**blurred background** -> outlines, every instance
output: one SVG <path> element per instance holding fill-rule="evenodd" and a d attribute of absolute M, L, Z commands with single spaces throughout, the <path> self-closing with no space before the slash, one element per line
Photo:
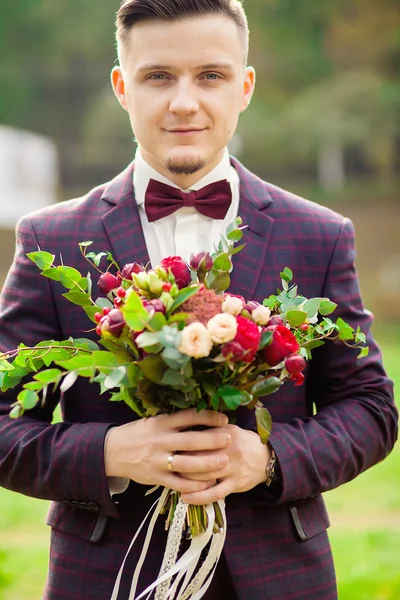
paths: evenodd
<path fill-rule="evenodd" d="M 365 304 L 376 316 L 374 333 L 381 344 L 388 372 L 400 385 L 400 207 L 399 184 L 400 150 L 400 3 L 394 0 L 244 0 L 251 31 L 250 63 L 256 68 L 258 76 L 255 96 L 248 111 L 243 115 L 231 149 L 253 172 L 273 183 L 328 206 L 353 219 L 357 235 L 357 262 Z M 0 31 L 0 288 L 13 258 L 14 246 L 14 227 L 19 216 L 44 205 L 80 195 L 119 173 L 134 157 L 134 145 L 127 115 L 114 98 L 108 76 L 116 58 L 113 23 L 119 0 L 2 0 Z M 396 448 L 389 459 L 349 484 L 326 495 L 332 523 L 331 536 L 337 568 L 341 600 L 398 600 L 400 596 L 400 451 Z M 49 533 L 43 522 L 48 505 L 0 489 L 0 600 L 39 600 L 46 576 Z"/>

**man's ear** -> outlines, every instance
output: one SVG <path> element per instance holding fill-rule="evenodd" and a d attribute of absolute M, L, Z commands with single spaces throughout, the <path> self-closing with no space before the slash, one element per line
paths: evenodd
<path fill-rule="evenodd" d="M 244 112 L 249 105 L 253 95 L 255 87 L 256 79 L 256 75 L 255 71 L 253 67 L 248 66 L 245 71 L 244 85 L 243 92 L 243 100 L 240 112 Z"/>
<path fill-rule="evenodd" d="M 127 111 L 127 106 L 125 92 L 125 84 L 121 67 L 116 66 L 112 69 L 111 76 L 111 82 L 114 93 L 122 107 Z"/>

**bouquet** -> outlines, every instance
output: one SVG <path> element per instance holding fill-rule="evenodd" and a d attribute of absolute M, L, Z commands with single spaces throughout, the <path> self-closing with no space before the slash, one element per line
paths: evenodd
<path fill-rule="evenodd" d="M 120 268 L 110 253 L 90 251 L 91 241 L 82 242 L 79 247 L 84 257 L 99 274 L 97 285 L 103 296 L 93 299 L 93 285 L 90 273 L 84 276 L 73 267 L 54 264 L 55 256 L 41 249 L 28 255 L 44 276 L 59 282 L 68 290 L 64 295 L 67 300 L 83 309 L 94 324 L 100 346 L 91 339 L 45 340 L 31 348 L 21 344 L 15 349 L 0 355 L 0 388 L 5 391 L 18 385 L 24 377 L 33 373 L 32 380 L 25 384 L 11 408 L 10 417 L 15 418 L 45 401 L 49 385 L 65 393 L 80 376 L 97 383 L 101 393 L 109 392 L 111 401 L 123 401 L 140 417 L 144 418 L 188 408 L 209 409 L 226 413 L 233 423 L 236 409 L 242 406 L 254 411 L 258 432 L 263 443 L 267 443 L 272 427 L 272 419 L 261 398 L 275 392 L 288 380 L 297 386 L 303 384 L 305 367 L 313 349 L 325 343 L 339 341 L 360 349 L 359 358 L 368 354 L 365 335 L 339 318 L 335 323 L 328 317 L 337 307 L 329 298 L 305 298 L 292 283 L 293 275 L 288 266 L 281 272 L 282 288 L 261 303 L 228 292 L 233 255 L 244 247 L 235 245 L 243 236 L 242 220 L 238 217 L 229 227 L 213 253 L 201 252 L 190 257 L 190 265 L 178 256 L 164 258 L 157 267 L 151 268 L 133 262 Z M 156 598 L 200 598 L 208 587 L 223 547 L 226 531 L 224 503 L 220 501 L 208 506 L 191 506 L 183 503 L 178 492 L 164 488 L 154 514 L 166 513 L 167 547 L 158 579 L 139 598 L 156 588 Z M 184 535 L 192 540 L 190 549 L 178 560 L 179 546 Z M 134 597 L 140 570 L 139 566 L 133 578 L 131 597 Z M 202 565 L 197 564 L 205 547 L 209 552 Z M 117 597 L 122 566 L 112 598 Z M 104 273 L 100 267 L 104 259 L 109 263 Z"/>

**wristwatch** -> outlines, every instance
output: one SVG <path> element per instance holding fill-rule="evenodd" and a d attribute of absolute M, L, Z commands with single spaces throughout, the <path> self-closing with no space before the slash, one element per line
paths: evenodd
<path fill-rule="evenodd" d="M 271 446 L 271 454 L 266 466 L 265 470 L 267 478 L 265 482 L 265 486 L 269 486 L 274 482 L 279 480 L 279 463 L 275 451 Z"/>

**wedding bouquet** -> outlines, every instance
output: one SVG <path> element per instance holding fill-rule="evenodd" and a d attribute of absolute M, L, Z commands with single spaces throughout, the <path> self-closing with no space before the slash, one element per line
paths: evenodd
<path fill-rule="evenodd" d="M 94 290 L 90 273 L 84 276 L 73 267 L 54 264 L 55 256 L 42 250 L 28 254 L 44 276 L 61 283 L 68 291 L 63 295 L 68 301 L 81 307 L 93 323 L 100 346 L 91 339 L 45 340 L 31 348 L 21 344 L 15 349 L 0 355 L 0 388 L 5 391 L 18 385 L 24 377 L 33 373 L 32 381 L 26 382 L 11 408 L 10 417 L 17 418 L 40 403 L 44 403 L 49 385 L 65 393 L 80 376 L 97 383 L 101 393 L 109 392 L 111 401 L 123 401 L 140 417 L 144 418 L 188 408 L 209 409 L 226 413 L 233 423 L 236 408 L 243 406 L 254 411 L 258 432 L 263 443 L 267 443 L 272 425 L 270 414 L 260 398 L 276 392 L 286 380 L 300 386 L 304 379 L 304 371 L 313 349 L 325 343 L 337 341 L 360 348 L 359 358 L 366 355 L 365 336 L 359 329 L 355 330 L 340 318 L 335 323 L 328 317 L 337 306 L 327 298 L 305 298 L 292 283 L 293 274 L 287 266 L 281 273 L 282 288 L 261 303 L 228 292 L 233 255 L 244 247 L 235 245 L 243 235 L 239 216 L 221 239 L 213 254 L 202 252 L 191 256 L 189 265 L 178 256 L 165 258 L 153 269 L 133 262 L 120 268 L 110 253 L 89 251 L 92 241 L 81 242 L 80 251 L 99 274 L 97 285 L 103 296 L 93 300 Z M 200 598 L 208 587 L 225 540 L 226 520 L 223 501 L 202 507 L 183 504 L 178 492 L 164 488 L 154 514 L 167 513 L 166 526 L 169 530 L 167 546 L 159 577 L 139 598 L 156 587 L 156 598 Z M 182 535 L 192 539 L 192 545 L 182 558 L 177 560 Z M 198 563 L 204 547 L 208 549 L 208 556 L 200 567 Z M 139 566 L 130 592 L 133 599 L 140 570 Z M 99 268 L 104 258 L 109 262 L 105 273 Z M 112 597 L 117 598 L 119 578 Z"/>

